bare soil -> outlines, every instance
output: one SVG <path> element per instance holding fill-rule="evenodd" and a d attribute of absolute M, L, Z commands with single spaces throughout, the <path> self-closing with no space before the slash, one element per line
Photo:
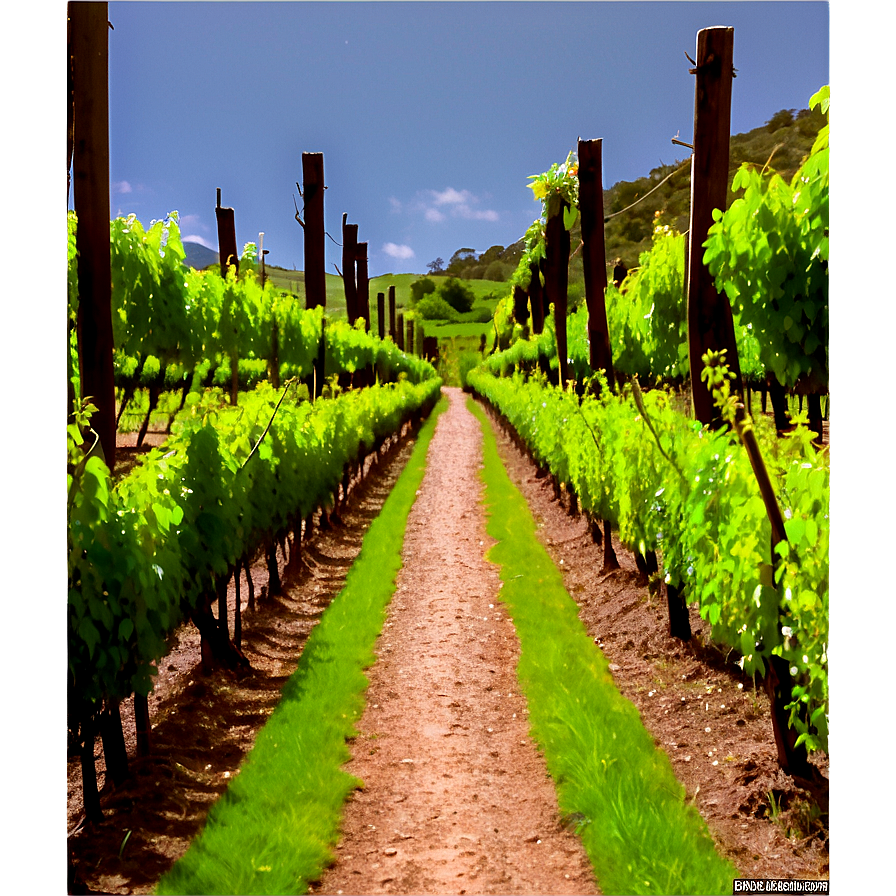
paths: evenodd
<path fill-rule="evenodd" d="M 446 389 L 452 404 L 439 421 L 424 481 L 409 519 L 402 572 L 377 649 L 378 661 L 368 672 L 370 687 L 348 769 L 366 783 L 348 802 L 336 862 L 311 889 L 320 893 L 597 893 L 578 838 L 565 828 L 541 757 L 528 736 L 525 705 L 514 674 L 519 643 L 497 595 L 499 579 L 488 561 L 478 468 L 481 457 L 480 431 L 459 390 Z M 592 542 L 588 523 L 555 498 L 550 482 L 501 435 L 502 459 L 531 506 L 544 545 L 559 566 L 587 630 L 608 656 L 617 686 L 633 702 L 709 826 L 719 847 L 747 878 L 828 878 L 827 810 L 777 767 L 766 698 L 711 646 L 699 616 L 692 610 L 693 640 L 686 644 L 670 637 L 664 609 L 635 567 L 634 558 L 614 541 L 621 569 L 602 573 L 602 548 Z M 341 586 L 367 529 L 405 463 L 412 444 L 406 441 L 388 462 L 379 463 L 350 495 L 349 508 L 331 528 L 315 526 L 300 555 L 279 558 L 285 593 L 262 598 L 248 611 L 243 583 L 243 651 L 253 667 L 248 673 L 201 674 L 198 632 L 185 626 L 160 671 L 151 703 L 153 754 L 136 760 L 130 706 L 122 705 L 132 776 L 121 788 L 103 787 L 103 822 L 83 825 L 78 762 L 68 762 L 68 845 L 74 877 L 69 892 L 151 893 L 159 877 L 184 851 L 249 750 L 296 665 L 308 632 Z M 268 580 L 261 562 L 252 571 L 257 595 Z M 96 746 L 99 782 L 105 785 L 100 742 Z M 826 776 L 826 756 L 817 761 Z"/>
<path fill-rule="evenodd" d="M 481 431 L 460 390 L 448 390 L 452 404 L 439 420 L 427 471 L 408 521 L 397 589 L 377 648 L 378 660 L 369 673 L 368 703 L 347 769 L 366 783 L 347 804 L 337 862 L 314 890 L 324 893 L 595 893 L 592 870 L 579 840 L 560 823 L 554 790 L 542 757 L 528 736 L 527 710 L 515 674 L 519 648 L 515 630 L 497 596 L 500 585 L 497 568 L 483 558 L 489 543 L 481 500 Z"/>

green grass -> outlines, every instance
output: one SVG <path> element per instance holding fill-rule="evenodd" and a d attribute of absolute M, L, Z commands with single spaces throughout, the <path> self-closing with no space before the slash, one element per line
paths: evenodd
<path fill-rule="evenodd" d="M 332 860 L 345 798 L 361 783 L 341 769 L 350 756 L 346 741 L 356 735 L 355 725 L 363 709 L 367 678 L 362 672 L 375 661 L 374 646 L 394 590 L 407 518 L 426 468 L 426 454 L 439 415 L 448 402 L 443 398 L 420 432 L 410 460 L 363 542 L 361 553 L 349 572 L 345 586 L 310 634 L 297 669 L 284 688 L 281 702 L 258 736 L 254 747 L 228 790 L 212 808 L 203 831 L 194 840 L 186 853 L 159 882 L 157 894 L 241 894 L 304 893 Z"/>
<path fill-rule="evenodd" d="M 378 332 L 377 294 L 383 292 L 385 299 L 385 311 L 388 316 L 389 287 L 394 285 L 396 296 L 396 313 L 406 313 L 410 307 L 410 285 L 425 275 L 413 274 L 390 274 L 373 277 L 369 282 L 369 289 L 372 331 Z M 476 298 L 475 307 L 487 307 L 493 315 L 497 301 L 511 289 L 507 283 L 483 280 L 463 281 L 473 292 Z M 304 272 L 268 267 L 265 276 L 281 290 L 291 292 L 304 299 Z M 341 277 L 334 273 L 326 273 L 326 309 L 329 316 L 338 317 L 346 315 L 346 308 L 343 282 Z M 480 332 L 490 331 L 491 324 L 460 324 L 464 329 L 447 335 L 472 334 L 478 336 Z M 425 325 L 428 335 L 441 335 L 435 332 L 430 333 L 430 325 Z M 437 276 L 432 279 L 437 283 L 442 279 Z"/>
<path fill-rule="evenodd" d="M 586 633 L 575 604 L 565 590 L 560 573 L 537 539 L 535 524 L 525 500 L 511 482 L 499 458 L 493 430 L 478 405 L 471 399 L 469 405 L 483 427 L 488 532 L 497 541 L 488 558 L 499 566 L 503 585 L 500 594 L 514 622 L 522 646 L 518 675 L 529 706 L 532 735 L 544 753 L 547 766 L 556 783 L 560 810 L 575 823 L 603 893 L 729 894 L 738 870 L 718 855 L 703 819 L 689 802 L 666 757 L 643 726 L 636 708 L 618 692 L 609 671 L 607 660 Z"/>

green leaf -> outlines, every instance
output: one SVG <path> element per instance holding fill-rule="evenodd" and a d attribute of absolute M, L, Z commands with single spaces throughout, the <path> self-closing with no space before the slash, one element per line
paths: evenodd
<path fill-rule="evenodd" d="M 89 656 L 92 660 L 95 649 L 100 640 L 98 631 L 89 617 L 85 617 L 81 621 L 78 628 L 78 634 L 87 645 Z"/>
<path fill-rule="evenodd" d="M 799 517 L 795 517 L 784 522 L 785 530 L 788 540 L 795 545 L 799 545 L 803 538 L 806 526 L 805 520 Z"/>

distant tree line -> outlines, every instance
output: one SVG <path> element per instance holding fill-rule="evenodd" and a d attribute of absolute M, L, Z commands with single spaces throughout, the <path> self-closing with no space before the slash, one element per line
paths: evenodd
<path fill-rule="evenodd" d="M 667 224 L 679 232 L 685 232 L 689 226 L 690 196 L 690 169 L 686 158 L 667 163 L 661 163 L 646 176 L 630 182 L 620 181 L 604 191 L 605 241 L 609 281 L 613 280 L 611 268 L 620 260 L 626 269 L 638 267 L 640 254 L 649 250 L 656 223 Z M 729 152 L 729 185 L 742 162 L 750 162 L 761 167 L 767 165 L 788 181 L 808 154 L 819 131 L 825 124 L 824 115 L 817 110 L 791 110 L 779 110 L 763 125 L 743 134 L 731 135 Z M 454 252 L 446 265 L 441 257 L 426 265 L 431 275 L 437 277 L 447 276 L 464 280 L 481 279 L 504 282 L 512 276 L 524 251 L 523 239 L 507 247 L 496 245 L 479 254 L 472 248 L 464 247 Z M 569 310 L 585 297 L 581 256 L 574 253 L 569 268 Z M 570 233 L 573 250 L 581 243 L 581 231 L 577 222 Z M 737 196 L 729 191 L 729 206 Z"/>
<path fill-rule="evenodd" d="M 487 280 L 502 282 L 509 280 L 516 268 L 524 250 L 524 244 L 520 241 L 508 247 L 493 245 L 480 255 L 473 248 L 463 247 L 454 252 L 446 266 L 442 258 L 438 258 L 426 265 L 432 275 L 445 275 L 465 280 Z"/>

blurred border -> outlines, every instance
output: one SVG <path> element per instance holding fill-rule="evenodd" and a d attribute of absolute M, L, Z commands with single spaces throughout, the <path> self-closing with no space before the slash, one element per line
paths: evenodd
<path fill-rule="evenodd" d="M 0 891 L 7 893 L 66 893 L 65 676 L 66 672 L 65 357 L 66 307 L 65 252 L 65 2 L 0 3 L 0 64 L 2 68 L 2 145 L 0 149 L 0 444 L 0 656 L 2 660 L 2 735 L 0 791 L 2 798 L 2 860 L 0 864 Z"/>
<path fill-rule="evenodd" d="M 65 393 L 65 2 L 0 2 L 0 53 L 3 89 L 0 184 L 0 648 L 2 659 L 2 739 L 0 893 L 67 893 L 65 839 Z M 891 0 L 830 3 L 832 107 L 831 294 L 832 445 L 831 708 L 831 883 L 835 893 L 896 893 L 894 798 L 896 751 L 896 407 L 896 307 L 894 271 L 894 185 L 896 117 L 894 51 L 896 8 Z M 774 15 L 774 4 L 761 4 L 761 14 Z"/>
<path fill-rule="evenodd" d="M 832 548 L 830 645 L 831 851 L 831 892 L 872 894 L 896 892 L 896 826 L 894 820 L 896 669 L 894 646 L 896 591 L 896 452 L 894 402 L 896 374 L 894 267 L 894 191 L 896 108 L 894 49 L 896 6 L 891 2 L 842 2 L 831 3 L 831 390 L 832 394 L 831 477 Z"/>

